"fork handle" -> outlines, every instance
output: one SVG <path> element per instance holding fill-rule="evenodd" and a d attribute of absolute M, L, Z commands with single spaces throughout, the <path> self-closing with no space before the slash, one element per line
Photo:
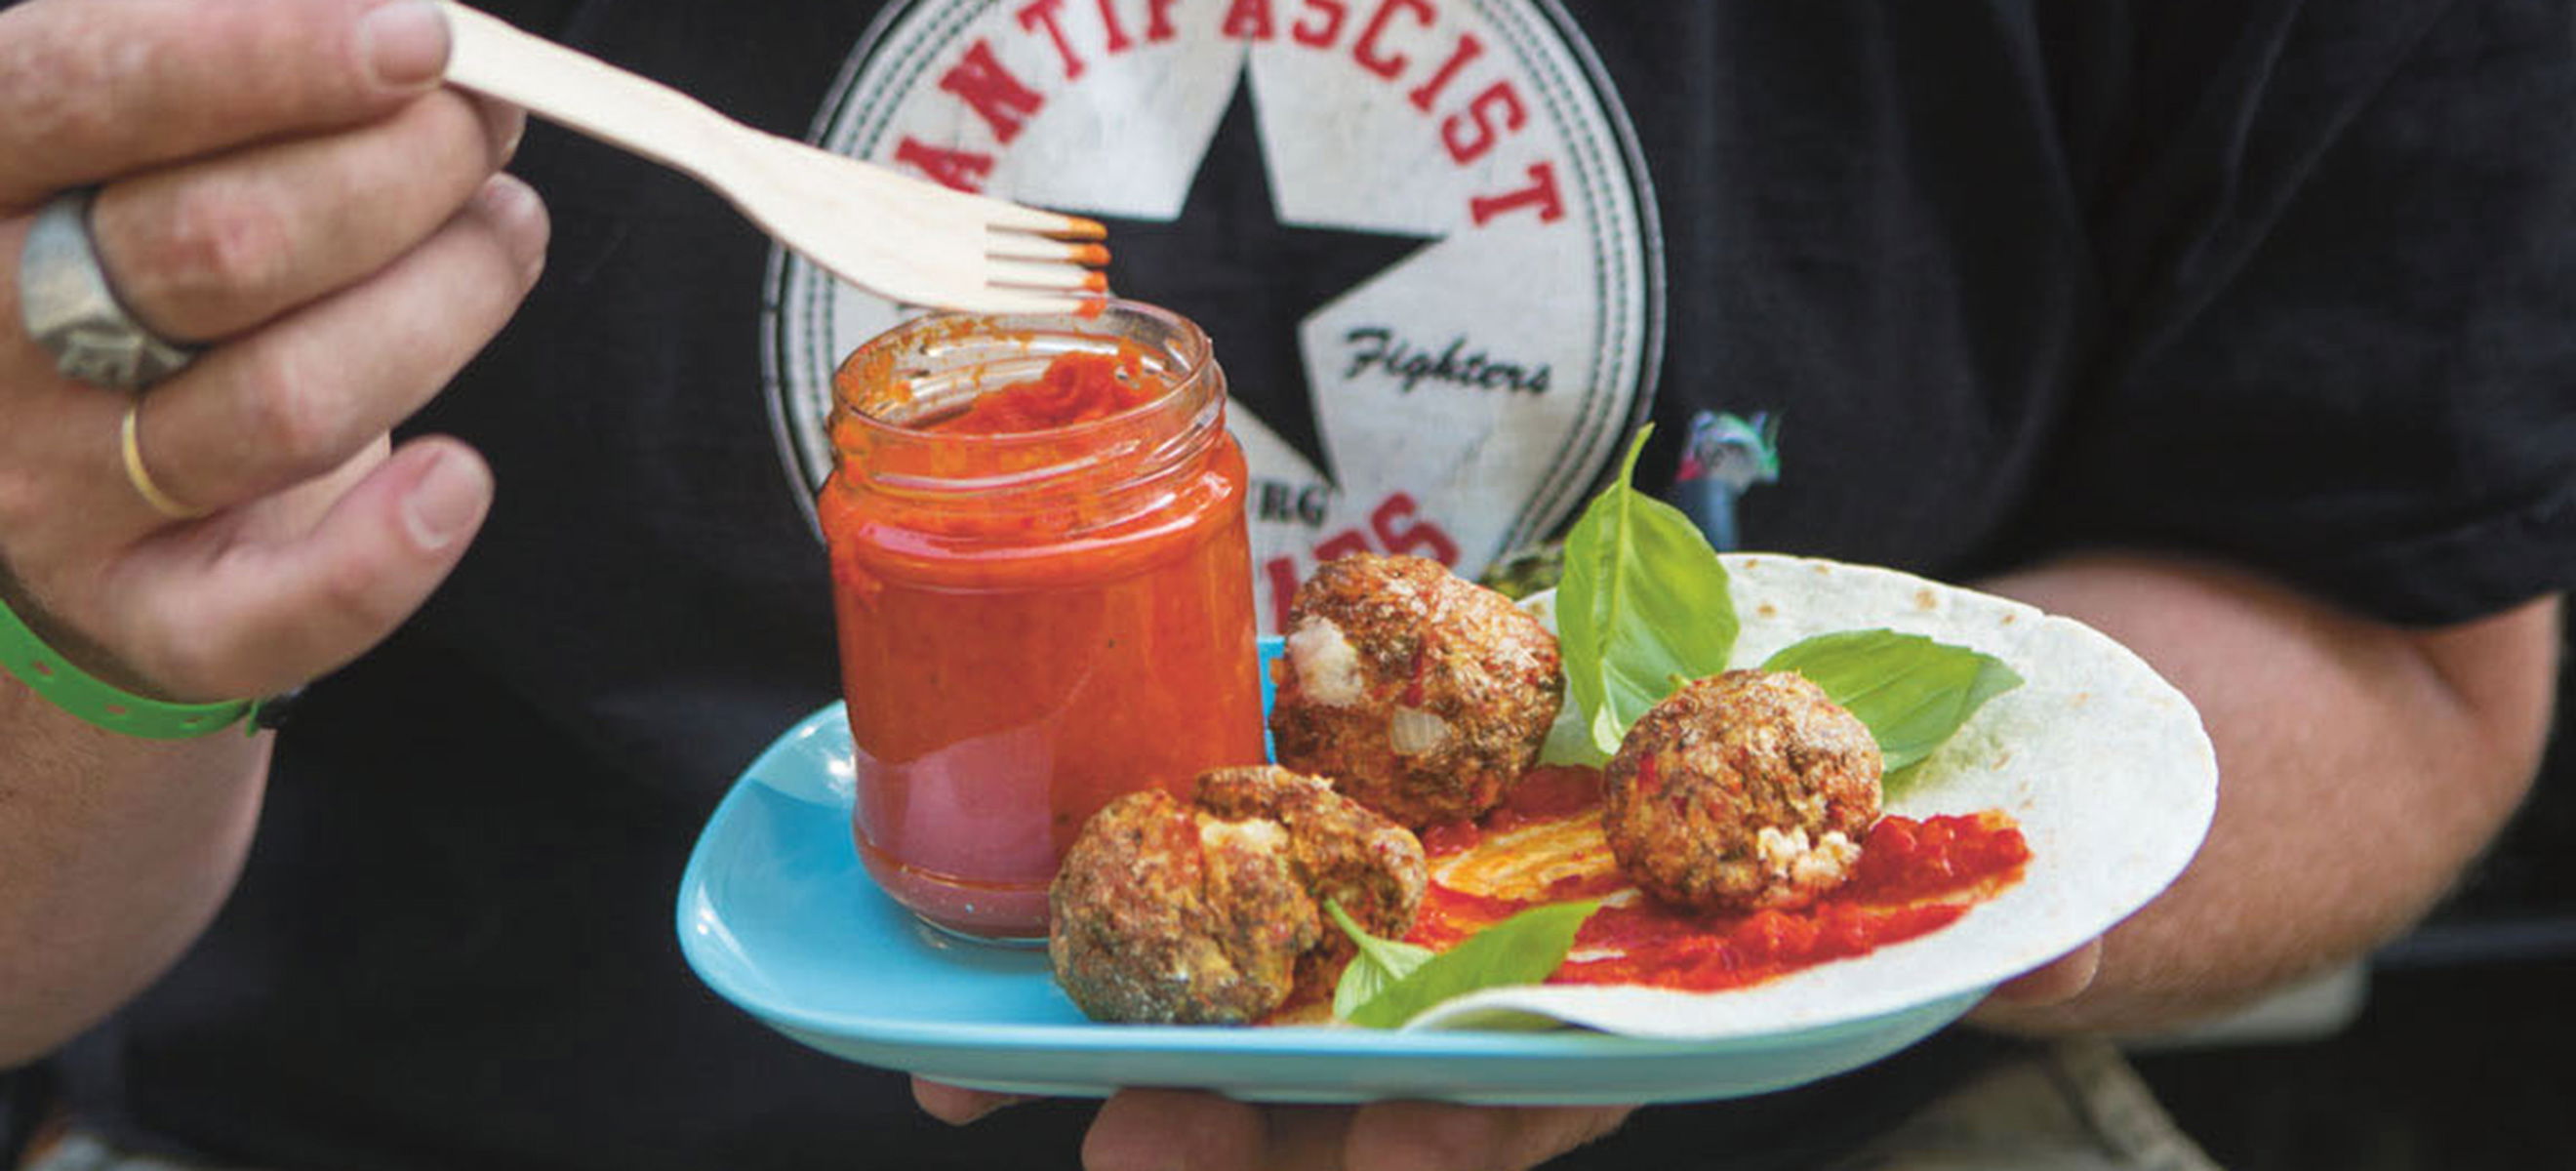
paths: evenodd
<path fill-rule="evenodd" d="M 725 170 L 725 147 L 733 134 L 753 132 L 684 93 L 518 29 L 504 21 L 450 0 L 441 0 L 451 33 L 451 50 L 445 76 L 448 82 L 519 106 L 546 119 L 711 182 L 719 182 Z"/>

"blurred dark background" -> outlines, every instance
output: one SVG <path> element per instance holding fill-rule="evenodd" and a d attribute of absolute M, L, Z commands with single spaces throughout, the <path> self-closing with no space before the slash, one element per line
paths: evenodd
<path fill-rule="evenodd" d="M 2576 927 L 2576 710 L 2576 638 L 2571 638 L 2561 678 L 2557 733 L 2533 795 L 2505 835 L 2429 922 L 2373 959 L 2357 1013 L 2327 1036 L 2290 1035 L 2140 1052 L 2136 1060 L 2169 1108 L 2217 1161 L 2235 1171 L 2438 1171 L 2576 1167 Z"/>

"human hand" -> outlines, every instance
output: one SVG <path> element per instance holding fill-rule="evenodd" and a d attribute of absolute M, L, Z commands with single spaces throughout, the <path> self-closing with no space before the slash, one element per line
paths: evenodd
<path fill-rule="evenodd" d="M 1632 1107 L 1475 1107 L 1416 1101 L 1391 1101 L 1358 1106 L 1258 1106 L 1199 1091 L 1139 1089 L 1120 1091 L 1102 1106 L 1085 1139 L 1081 1157 L 1088 1171 L 1503 1171 L 1534 1167 L 1616 1130 Z M 915 1098 L 926 1112 L 953 1124 L 967 1124 L 1020 1099 L 914 1079 Z"/>
<path fill-rule="evenodd" d="M 1333 1168 L 1349 1171 L 1443 1171 L 1458 1168 L 1532 1168 L 1618 1129 L 1633 1107 L 1483 1108 L 1413 1101 L 1383 1102 L 1360 1107 L 1262 1107 L 1190 1090 L 1122 1090 L 1105 1104 L 1091 1126 L 1081 1155 L 1088 1171 L 1161 1171 L 1172 1168 L 1277 1169 Z M 2019 1013 L 2049 1008 L 2073 999 L 2089 987 L 2100 965 L 2102 945 L 2098 939 L 1998 987 L 1969 1019 L 2009 1029 Z M 913 1079 L 915 1099 L 925 1112 L 952 1124 L 965 1125 L 1023 1099 Z"/>
<path fill-rule="evenodd" d="M 278 692 L 346 662 L 391 632 L 454 566 L 489 505 L 491 476 L 477 454 L 453 440 L 427 437 L 391 450 L 388 431 L 433 396 L 506 321 L 537 276 L 548 231 L 543 206 L 528 187 L 500 173 L 524 125 L 519 113 L 439 86 L 447 45 L 444 21 L 429 5 L 363 0 L 33 0 L 0 13 L 0 419 L 0 592 L 64 651 L 113 682 L 168 698 L 204 701 Z M 66 378 L 19 324 L 17 261 L 34 213 L 60 192 L 99 185 L 90 223 L 101 266 L 131 316 L 165 337 L 206 347 L 193 363 L 139 397 Z M 130 406 L 149 482 L 204 516 L 176 521 L 150 504 L 124 470 L 119 431 Z"/>
<path fill-rule="evenodd" d="M 1975 1023 L 2011 1029 L 2019 1018 L 2030 1012 L 2052 1008 L 2072 1000 L 2090 988 L 2101 965 L 2103 942 L 2097 938 L 2045 965 L 1999 985 L 1987 999 L 1970 1012 L 1969 1019 Z"/>
<path fill-rule="evenodd" d="M 1104 1105 L 1087 1135 L 1082 1154 L 1087 1171 L 1158 1171 L 1175 1168 L 1268 1169 L 1338 1168 L 1344 1171 L 1441 1171 L 1456 1168 L 1532 1168 L 1618 1129 L 1633 1107 L 1482 1108 L 1403 1100 L 1353 1107 L 1261 1107 L 1191 1090 L 1122 1090 Z M 2101 962 L 2102 944 L 2098 939 L 2002 985 L 1970 1015 L 1978 1022 L 2010 1028 L 2017 1012 L 2044 1009 L 2072 1000 L 2090 986 Z M 1024 1099 L 915 1079 L 915 1099 L 924 1111 L 950 1124 L 965 1125 Z"/>

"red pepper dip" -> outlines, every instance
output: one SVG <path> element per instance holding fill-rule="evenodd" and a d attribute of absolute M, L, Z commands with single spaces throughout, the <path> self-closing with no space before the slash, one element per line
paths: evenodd
<path fill-rule="evenodd" d="M 887 894 L 933 925 L 980 938 L 1035 939 L 1045 935 L 1047 888 L 1064 852 L 1088 817 L 1119 794 L 1157 785 L 1179 793 L 1202 769 L 1262 760 L 1262 723 L 1241 452 L 1223 426 L 1224 380 L 1196 326 L 1158 309 L 1120 301 L 1091 319 L 925 317 L 866 344 L 836 374 L 835 467 L 817 502 L 831 556 L 843 678 L 857 767 L 853 829 L 863 864 Z"/>
<path fill-rule="evenodd" d="M 1103 420 L 1147 404 L 1171 390 L 1166 380 L 1145 369 L 1141 353 L 1124 344 L 1114 353 L 1068 353 L 1054 357 L 1036 377 L 978 395 L 959 414 L 929 423 L 926 429 L 950 435 L 1034 434 Z"/>
<path fill-rule="evenodd" d="M 1854 879 L 1804 909 L 1711 914 L 1670 906 L 1639 893 L 1618 870 L 1600 830 L 1599 777 L 1595 769 L 1547 768 L 1527 776 L 1507 804 L 1479 821 L 1430 827 L 1422 836 L 1432 859 L 1433 881 L 1408 941 L 1438 950 L 1532 906 L 1581 898 L 1610 898 L 1581 928 L 1569 957 L 1548 982 L 1567 984 L 1633 984 L 1696 992 L 1740 988 L 1937 931 L 2019 881 L 2031 854 L 2013 819 L 1997 811 L 1923 818 L 1885 816 L 1868 832 Z"/>

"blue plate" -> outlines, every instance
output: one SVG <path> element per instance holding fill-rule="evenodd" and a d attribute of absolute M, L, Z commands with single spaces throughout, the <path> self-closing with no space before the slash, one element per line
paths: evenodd
<path fill-rule="evenodd" d="M 799 722 L 752 764 L 709 820 L 683 880 L 676 919 L 685 957 L 705 983 L 767 1024 L 830 1054 L 974 1087 L 1021 1093 L 1097 1096 L 1128 1085 L 1202 1087 L 1253 1100 L 1352 1101 L 1405 1096 L 1489 1104 L 1623 1103 L 1732 1097 L 1786 1088 L 1876 1061 L 1956 1019 L 1995 985 L 2099 936 L 2164 889 L 2195 853 L 2216 803 L 2216 758 L 2189 702 L 2125 649 L 2089 628 L 2023 606 L 1886 570 L 1770 555 L 1727 556 L 1735 611 L 1746 618 L 1735 652 L 1748 665 L 1806 635 L 1879 625 L 1972 645 L 2004 659 L 2026 682 L 1980 711 L 1985 732 L 1965 728 L 1888 806 L 1910 816 L 2000 809 L 2018 821 L 2034 852 L 2025 880 L 1941 932 L 1748 989 L 1709 995 L 1640 988 L 1551 986 L 1472 993 L 1396 1032 L 1320 1027 L 1239 1028 L 1108 1025 L 1089 1022 L 1053 985 L 1043 953 L 966 943 L 924 929 L 877 890 L 860 865 L 848 830 L 854 795 L 852 749 L 838 704 Z M 1504 1031 L 1502 1026 L 1554 1018 L 1613 1030 Z M 1523 602 L 1547 618 L 1545 595 Z M 1992 737 L 2016 728 L 2007 752 Z"/>
<path fill-rule="evenodd" d="M 1584 1032 L 1381 1031 L 1324 1027 L 1237 1028 L 1098 1024 L 1087 1020 L 1053 984 L 1043 952 L 965 943 L 923 928 L 876 888 L 860 866 L 850 834 L 854 773 L 846 720 L 837 703 L 790 728 L 738 780 L 706 825 L 683 877 L 676 924 L 686 960 L 707 985 L 766 1024 L 826 1053 L 968 1087 L 1014 1093 L 1098 1097 L 1124 1085 L 1196 1087 L 1263 1101 L 1348 1102 L 1400 1097 L 1487 1104 L 1609 1104 L 1735 1097 L 1786 1088 L 1855 1068 L 1911 1044 L 1966 1012 L 1980 993 L 1947 996 L 1885 1015 L 1792 1032 L 1709 1040 L 1668 1040 Z"/>

